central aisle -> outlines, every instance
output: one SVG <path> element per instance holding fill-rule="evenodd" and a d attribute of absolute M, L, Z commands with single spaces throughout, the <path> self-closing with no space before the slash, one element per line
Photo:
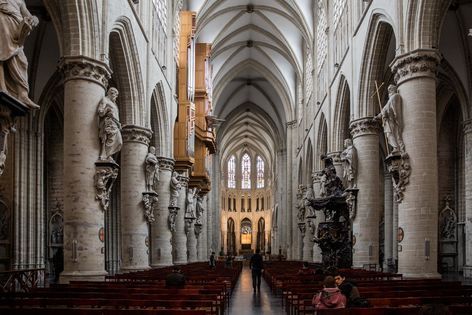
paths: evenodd
<path fill-rule="evenodd" d="M 230 301 L 229 314 L 252 315 L 264 314 L 279 315 L 285 314 L 283 307 L 282 309 L 281 297 L 275 297 L 272 293 L 266 282 L 262 279 L 261 287 L 261 291 L 255 293 L 253 292 L 251 272 L 248 266 L 244 266 L 240 276 L 240 278 L 234 290 Z"/>

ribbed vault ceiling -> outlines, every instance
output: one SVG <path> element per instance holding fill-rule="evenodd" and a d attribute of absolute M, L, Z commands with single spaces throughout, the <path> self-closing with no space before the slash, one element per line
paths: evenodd
<path fill-rule="evenodd" d="M 252 147 L 266 158 L 271 168 L 275 152 L 285 146 L 286 123 L 294 119 L 297 84 L 302 77 L 304 45 L 310 45 L 313 32 L 312 28 L 313 22 L 311 0 L 187 0 L 187 9 L 197 12 L 197 42 L 212 43 L 213 88 L 213 103 L 215 115 L 226 120 L 218 131 L 218 137 L 221 161 L 225 161 L 227 156 L 242 146 Z"/>

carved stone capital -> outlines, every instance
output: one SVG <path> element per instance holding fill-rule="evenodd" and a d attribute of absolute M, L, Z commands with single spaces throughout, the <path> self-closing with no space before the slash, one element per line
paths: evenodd
<path fill-rule="evenodd" d="M 398 85 L 407 80 L 419 77 L 427 77 L 436 78 L 437 67 L 441 60 L 441 56 L 437 50 L 425 50 L 419 49 L 403 55 L 401 55 L 395 58 L 391 65 L 392 73 L 395 73 L 395 81 Z"/>
<path fill-rule="evenodd" d="M 75 56 L 73 57 L 64 57 L 60 59 L 59 67 L 62 71 L 64 76 L 64 82 L 71 80 L 86 80 L 94 82 L 101 85 L 105 88 L 108 86 L 108 80 L 111 76 L 112 71 L 107 64 L 97 60 L 83 56 Z"/>
<path fill-rule="evenodd" d="M 119 172 L 119 166 L 113 161 L 100 161 L 95 162 L 96 167 L 96 171 L 94 177 L 95 186 L 96 190 L 96 195 L 95 199 L 99 201 L 103 211 L 107 211 L 109 207 L 110 197 L 111 190 Z"/>
<path fill-rule="evenodd" d="M 162 157 L 158 157 L 160 170 L 162 171 L 164 170 L 172 172 L 174 170 L 175 160 L 171 158 Z"/>
<path fill-rule="evenodd" d="M 464 120 L 463 125 L 464 135 L 470 134 L 472 131 L 472 119 L 470 119 L 465 121 Z"/>
<path fill-rule="evenodd" d="M 334 164 L 340 164 L 341 162 L 341 151 L 337 151 L 328 153 L 327 154 L 328 157 L 332 158 Z"/>
<path fill-rule="evenodd" d="M 399 203 L 401 203 L 404 197 L 404 193 L 406 186 L 409 182 L 409 178 L 411 173 L 411 168 L 408 154 L 401 155 L 389 155 L 385 160 L 388 170 L 392 175 L 395 200 Z"/>
<path fill-rule="evenodd" d="M 126 125 L 122 127 L 121 131 L 123 142 L 136 142 L 141 143 L 147 146 L 150 144 L 150 140 L 152 136 L 152 132 L 150 129 L 134 125 Z"/>
<path fill-rule="evenodd" d="M 297 125 L 297 120 L 293 120 L 286 123 L 287 128 L 292 129 L 296 127 Z"/>
<path fill-rule="evenodd" d="M 350 131 L 353 138 L 354 138 L 365 135 L 376 135 L 380 133 L 382 129 L 378 121 L 375 120 L 371 117 L 367 117 L 359 119 L 358 119 L 351 122 L 350 127 Z"/>
<path fill-rule="evenodd" d="M 142 195 L 142 199 L 144 207 L 144 216 L 147 222 L 151 223 L 155 222 L 154 210 L 157 206 L 158 200 L 158 194 L 154 192 L 143 192 Z M 156 214 L 159 215 L 159 213 Z"/>

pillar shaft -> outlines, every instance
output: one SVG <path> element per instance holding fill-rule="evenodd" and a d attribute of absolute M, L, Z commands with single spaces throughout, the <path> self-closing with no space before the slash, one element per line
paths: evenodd
<path fill-rule="evenodd" d="M 393 188 L 392 179 L 390 174 L 385 174 L 384 181 L 384 243 L 384 260 L 383 264 L 384 266 L 384 270 L 387 270 L 387 263 L 393 259 L 393 239 L 392 241 L 393 233 Z"/>
<path fill-rule="evenodd" d="M 64 262 L 64 270 L 61 275 L 60 282 L 66 283 L 72 280 L 101 280 L 105 276 L 104 239 L 100 237 L 104 227 L 104 213 L 96 197 L 94 178 L 96 170 L 95 165 L 99 155 L 100 145 L 98 134 L 97 106 L 105 94 L 105 88 L 110 72 L 105 64 L 85 57 L 81 58 L 77 57 L 62 60 L 61 68 L 65 75 L 64 90 L 64 141 Z"/>
<path fill-rule="evenodd" d="M 123 143 L 121 154 L 121 218 L 122 262 L 121 269 L 127 271 L 143 269 L 149 268 L 149 252 L 146 243 L 149 233 L 148 223 L 144 215 L 143 203 L 142 193 L 146 190 L 145 183 L 145 172 L 144 163 L 148 150 L 149 142 L 152 134 L 150 130 L 137 126 L 128 125 L 123 127 L 122 131 Z"/>
<path fill-rule="evenodd" d="M 177 213 L 175 224 L 175 230 L 172 237 L 174 250 L 173 260 L 174 264 L 183 264 L 187 263 L 187 238 L 185 232 L 185 224 L 184 217 L 186 210 L 186 203 L 188 182 L 189 180 L 188 175 L 184 173 L 179 176 L 179 178 L 181 185 L 181 190 L 179 196 L 177 205 L 179 209 Z"/>
<path fill-rule="evenodd" d="M 465 240 L 465 266 L 463 267 L 463 271 L 464 277 L 468 278 L 472 278 L 472 120 L 468 120 L 464 125 L 465 164 L 464 168 L 465 172 Z"/>
<path fill-rule="evenodd" d="M 160 165 L 159 181 L 157 188 L 158 198 L 157 213 L 154 214 L 156 219 L 154 223 L 151 226 L 151 236 L 152 240 L 151 245 L 151 253 L 152 257 L 151 262 L 151 267 L 167 266 L 172 265 L 172 247 L 171 242 L 172 234 L 170 230 L 168 222 L 170 199 L 170 184 L 173 168 L 175 163 L 173 159 L 163 157 L 159 157 L 159 167 Z"/>
<path fill-rule="evenodd" d="M 358 157 L 358 162 L 357 183 L 359 190 L 357 200 L 357 214 L 353 223 L 353 235 L 355 238 L 355 243 L 353 247 L 353 267 L 363 267 L 364 264 L 377 264 L 379 251 L 379 208 L 380 204 L 379 193 L 380 176 L 379 169 L 379 140 L 380 126 L 370 118 L 363 118 L 351 122 L 351 133 L 353 137 L 353 145 L 357 149 Z"/>
<path fill-rule="evenodd" d="M 397 57 L 392 68 L 403 103 L 402 107 L 403 115 L 403 142 L 410 159 L 411 171 L 409 183 L 406 187 L 403 200 L 399 205 L 398 214 L 399 226 L 404 230 L 404 238 L 400 245 L 402 249 L 398 254 L 399 272 L 406 277 L 438 277 L 437 268 L 437 260 L 438 196 L 437 132 L 436 121 L 436 69 L 439 62 L 439 57 L 435 50 L 418 50 L 405 55 Z"/>

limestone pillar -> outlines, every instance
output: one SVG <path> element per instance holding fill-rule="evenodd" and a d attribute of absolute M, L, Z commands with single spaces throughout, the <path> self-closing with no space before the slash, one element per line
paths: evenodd
<path fill-rule="evenodd" d="M 357 200 L 357 214 L 353 221 L 353 235 L 355 242 L 353 249 L 353 267 L 362 268 L 364 264 L 378 264 L 379 244 L 379 209 L 380 205 L 379 194 L 380 177 L 379 170 L 379 141 L 380 125 L 371 118 L 367 117 L 352 121 L 350 127 L 353 138 L 353 145 L 357 150 L 358 158 L 357 186 L 359 189 Z"/>
<path fill-rule="evenodd" d="M 472 170 L 472 120 L 467 120 L 464 125 L 464 139 L 465 163 L 464 167 L 465 173 L 464 179 L 465 177 L 465 264 L 463 268 L 463 274 L 465 278 L 472 278 Z"/>
<path fill-rule="evenodd" d="M 95 163 L 99 157 L 100 143 L 98 136 L 98 130 L 97 107 L 100 101 L 104 97 L 107 80 L 110 76 L 110 70 L 106 64 L 84 57 L 70 57 L 62 60 L 60 65 L 64 75 L 64 127 L 64 180 L 64 269 L 60 277 L 60 282 L 66 283 L 72 280 L 103 280 L 105 275 L 104 240 L 101 236 L 104 226 L 104 211 L 97 200 L 94 179 L 96 171 Z"/>
<path fill-rule="evenodd" d="M 305 236 L 303 240 L 303 255 L 302 260 L 305 261 L 310 261 L 310 263 L 313 259 L 313 249 L 314 243 L 313 239 L 314 235 L 313 234 L 315 231 L 315 222 L 310 219 L 306 219 L 306 229 Z"/>
<path fill-rule="evenodd" d="M 186 210 L 186 206 L 187 190 L 189 178 L 186 172 L 179 175 L 179 180 L 181 184 L 181 190 L 179 196 L 177 205 L 179 208 L 176 218 L 175 223 L 175 230 L 172 234 L 173 248 L 174 248 L 173 257 L 173 264 L 187 264 L 187 238 L 185 230 L 185 222 L 184 218 Z"/>
<path fill-rule="evenodd" d="M 144 213 L 143 198 L 142 193 L 146 191 L 145 182 L 145 161 L 152 132 L 149 129 L 132 125 L 127 125 L 122 128 L 122 132 L 123 144 L 121 152 L 121 228 L 122 256 L 121 271 L 131 271 L 149 268 L 149 253 L 146 244 L 149 234 L 149 223 Z"/>
<path fill-rule="evenodd" d="M 342 179 L 343 179 L 343 168 L 340 155 L 341 153 L 341 151 L 335 151 L 333 152 L 327 153 L 327 156 L 332 158 L 333 162 L 333 166 L 335 167 L 336 171 L 336 175 Z"/>
<path fill-rule="evenodd" d="M 398 216 L 398 223 L 404 232 L 404 238 L 401 244 L 402 249 L 398 254 L 399 273 L 402 273 L 404 277 L 440 277 L 437 272 L 438 196 L 437 132 L 436 119 L 436 69 L 440 59 L 438 53 L 434 50 L 417 50 L 408 54 L 399 56 L 394 60 L 392 68 L 403 103 L 402 107 L 403 115 L 403 138 L 405 149 L 409 156 L 411 172 L 409 179 L 409 183 L 405 188 L 403 200 L 399 203 Z"/>
<path fill-rule="evenodd" d="M 159 167 L 160 165 L 159 181 L 157 188 L 158 199 L 157 212 L 155 215 L 156 220 L 151 226 L 151 236 L 152 240 L 151 245 L 151 253 L 152 257 L 151 262 L 151 266 L 154 267 L 167 266 L 172 265 L 172 248 L 171 241 L 172 235 L 168 223 L 170 199 L 170 183 L 173 169 L 175 162 L 172 158 L 159 157 Z"/>
<path fill-rule="evenodd" d="M 383 264 L 385 272 L 389 269 L 387 263 L 393 259 L 393 239 L 392 241 L 393 233 L 393 191 L 392 176 L 389 174 L 385 174 L 384 177 L 384 260 Z"/>
<path fill-rule="evenodd" d="M 321 172 L 323 171 L 317 171 L 313 173 L 313 187 L 315 195 L 315 197 L 320 195 L 321 185 L 320 179 L 321 177 Z M 321 263 L 322 261 L 322 253 L 321 249 L 317 243 L 313 242 L 313 262 Z M 317 211 L 316 214 L 316 218 L 314 221 L 314 229 L 313 236 L 317 236 L 318 230 L 318 224 L 325 221 L 324 213 L 321 211 Z"/>
<path fill-rule="evenodd" d="M 198 261 L 197 246 L 197 242 L 198 230 L 200 226 L 195 227 L 196 220 L 195 213 L 192 213 L 187 215 L 185 219 L 185 231 L 187 238 L 187 252 L 188 262 L 194 262 Z M 193 201 L 194 208 L 196 208 L 197 199 L 195 194 L 194 196 Z"/>
<path fill-rule="evenodd" d="M 393 203 L 392 216 L 392 255 L 393 261 L 396 265 L 398 262 L 398 204 L 394 199 Z"/>

